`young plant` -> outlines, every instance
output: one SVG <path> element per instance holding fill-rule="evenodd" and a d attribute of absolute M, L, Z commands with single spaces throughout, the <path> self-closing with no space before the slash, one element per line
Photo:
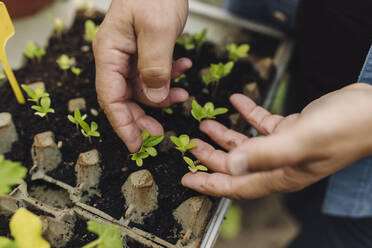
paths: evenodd
<path fill-rule="evenodd" d="M 46 54 L 45 50 L 37 46 L 34 42 L 30 41 L 29 41 L 26 48 L 24 50 L 24 55 L 28 58 L 32 60 L 36 59 L 35 58 L 40 62 L 42 57 Z"/>
<path fill-rule="evenodd" d="M 210 69 L 208 74 L 202 76 L 202 79 L 204 83 L 208 86 L 208 85 L 213 84 L 218 85 L 220 81 L 223 77 L 225 77 L 230 74 L 234 66 L 234 62 L 230 61 L 225 64 L 221 63 L 215 64 L 211 64 Z"/>
<path fill-rule="evenodd" d="M 180 80 L 186 79 L 186 75 L 185 74 L 181 74 L 180 76 L 175 79 L 174 78 L 174 83 L 178 83 L 182 81 Z"/>
<path fill-rule="evenodd" d="M 196 142 L 190 142 L 190 139 L 188 135 L 180 135 L 179 137 L 173 136 L 170 137 L 171 141 L 176 145 L 176 149 L 180 151 L 183 155 L 190 149 L 191 149 L 198 146 Z"/>
<path fill-rule="evenodd" d="M 0 155 L 0 196 L 3 195 L 8 194 L 10 191 L 12 186 L 19 184 L 21 182 L 22 178 L 24 178 L 27 172 L 27 169 L 21 166 L 21 163 L 17 162 L 13 162 L 4 158 L 4 155 Z"/>
<path fill-rule="evenodd" d="M 234 43 L 232 44 L 231 44 L 226 47 L 228 51 L 229 55 L 229 59 L 235 62 L 242 58 L 248 57 L 248 51 L 250 50 L 250 46 L 247 44 L 243 44 L 239 46 L 238 46 Z"/>
<path fill-rule="evenodd" d="M 172 115 L 174 112 L 172 108 L 168 107 L 169 108 L 163 108 L 162 111 L 167 114 L 170 115 Z"/>
<path fill-rule="evenodd" d="M 213 119 L 218 115 L 224 114 L 228 112 L 228 109 L 226 108 L 215 108 L 213 103 L 211 102 L 207 102 L 203 107 L 194 100 L 192 103 L 192 108 L 191 113 L 194 118 L 200 122 L 201 122 L 202 119 Z"/>
<path fill-rule="evenodd" d="M 196 33 L 192 35 L 187 35 L 189 34 L 184 35 L 177 40 L 176 43 L 183 46 L 186 50 L 192 50 L 196 49 L 199 52 L 200 49 L 206 40 L 207 29 L 203 29 L 201 33 Z"/>
<path fill-rule="evenodd" d="M 203 166 L 205 165 L 198 164 L 198 161 L 195 161 L 195 162 L 191 159 L 185 156 L 183 158 L 184 160 L 188 165 L 189 170 L 193 173 L 196 173 L 198 171 L 208 171 L 207 167 Z"/>
<path fill-rule="evenodd" d="M 58 17 L 54 17 L 51 15 L 49 16 L 53 23 L 58 39 L 61 39 L 62 38 L 62 34 L 64 27 L 64 20 L 62 18 Z"/>
<path fill-rule="evenodd" d="M 78 134 L 79 130 L 79 126 L 82 120 L 83 122 L 87 117 L 87 116 L 85 113 L 82 117 L 79 109 L 75 109 L 74 114 L 74 116 L 70 115 L 67 116 L 68 120 L 72 123 L 76 125 L 76 130 Z"/>
<path fill-rule="evenodd" d="M 106 225 L 93 221 L 88 221 L 87 225 L 87 229 L 91 232 L 96 233 L 94 234 L 98 235 L 98 239 L 95 240 L 84 246 L 82 247 L 85 248 L 122 248 L 123 246 L 120 230 L 119 231 L 118 227 L 111 225 Z"/>
<path fill-rule="evenodd" d="M 30 98 L 27 100 L 30 101 L 34 102 L 38 105 L 39 104 L 39 100 L 44 97 L 49 97 L 49 94 L 46 92 L 45 91 L 44 87 L 37 87 L 36 90 L 24 84 L 21 85 L 22 88 Z"/>
<path fill-rule="evenodd" d="M 131 159 L 134 160 L 139 167 L 143 165 L 143 159 L 145 159 L 150 156 L 155 157 L 158 155 L 156 148 L 153 147 L 157 145 L 164 139 L 164 136 L 162 135 L 150 136 L 149 132 L 145 129 L 142 133 L 142 145 L 139 151 L 138 152 L 131 155 Z"/>
<path fill-rule="evenodd" d="M 43 118 L 44 116 L 47 120 L 48 118 L 48 113 L 55 113 L 55 110 L 49 106 L 51 106 L 51 101 L 50 97 L 42 97 L 40 101 L 40 105 L 35 105 L 31 107 L 32 109 L 36 110 L 35 115 L 37 115 Z"/>
<path fill-rule="evenodd" d="M 95 24 L 92 20 L 87 20 L 85 23 L 85 39 L 90 42 L 92 42 L 93 41 L 96 34 L 99 28 L 99 26 Z"/>
<path fill-rule="evenodd" d="M 9 224 L 10 232 L 14 239 L 14 241 L 9 239 L 5 237 L 0 237 L 0 247 L 5 248 L 28 248 L 32 247 L 43 248 L 51 248 L 50 244 L 42 237 L 42 222 L 39 217 L 24 208 L 19 208 L 12 217 Z"/>
<path fill-rule="evenodd" d="M 45 91 L 43 87 L 39 87 L 35 90 L 28 86 L 23 84 L 24 85 L 21 85 L 22 88 L 26 93 L 29 97 L 28 101 L 31 101 L 36 103 L 37 104 L 30 107 L 35 110 L 36 110 L 35 115 L 37 115 L 43 118 L 44 116 L 47 120 L 48 118 L 48 113 L 55 113 L 54 109 L 50 107 L 51 105 L 51 100 L 48 93 L 46 92 Z"/>
<path fill-rule="evenodd" d="M 70 69 L 73 63 L 72 64 L 72 59 L 67 55 L 66 54 L 62 54 L 56 61 L 61 70 L 66 71 Z"/>
<path fill-rule="evenodd" d="M 78 68 L 79 67 L 72 66 L 71 68 L 71 72 L 78 77 L 82 72 L 82 69 Z"/>
<path fill-rule="evenodd" d="M 98 130 L 98 124 L 96 122 L 92 121 L 90 127 L 88 123 L 83 120 L 82 119 L 79 123 L 82 128 L 81 131 L 84 136 L 88 138 L 90 143 L 92 144 L 92 137 L 100 137 L 100 133 L 96 130 Z"/>

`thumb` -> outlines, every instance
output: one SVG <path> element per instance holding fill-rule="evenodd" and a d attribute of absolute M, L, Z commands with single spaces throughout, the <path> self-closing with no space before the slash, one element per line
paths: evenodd
<path fill-rule="evenodd" d="M 275 135 L 266 136 L 256 137 L 249 140 L 229 153 L 227 161 L 227 165 L 232 175 L 243 175 L 253 171 L 258 171 L 269 170 L 288 166 L 292 166 L 301 162 L 303 152 L 297 142 L 291 136 Z"/>
<path fill-rule="evenodd" d="M 155 103 L 159 103 L 166 99 L 169 93 L 174 48 L 176 40 L 180 32 L 174 28 L 168 27 L 167 23 L 171 21 L 167 20 L 164 20 L 165 23 L 156 25 L 152 24 L 146 25 L 137 33 L 138 59 L 138 67 L 141 79 L 143 83 L 143 92 L 149 100 Z M 169 26 L 173 25 L 170 22 Z"/>

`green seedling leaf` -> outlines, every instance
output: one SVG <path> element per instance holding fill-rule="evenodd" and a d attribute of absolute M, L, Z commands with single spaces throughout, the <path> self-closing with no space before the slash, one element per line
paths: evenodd
<path fill-rule="evenodd" d="M 29 41 L 26 48 L 24 50 L 24 55 L 28 58 L 32 60 L 36 58 L 39 62 L 41 59 L 45 54 L 46 53 L 45 50 L 37 46 L 34 42 L 30 41 Z"/>
<path fill-rule="evenodd" d="M 16 212 L 12 217 L 10 221 L 10 229 L 11 233 L 15 240 L 15 242 L 19 248 L 50 248 L 49 243 L 43 239 L 42 234 L 42 223 L 38 216 L 35 215 L 24 208 L 19 208 Z"/>
<path fill-rule="evenodd" d="M 68 55 L 64 54 L 62 54 L 56 61 L 61 70 L 65 70 L 63 71 L 69 70 L 72 64 L 71 59 Z"/>
<path fill-rule="evenodd" d="M 35 110 L 36 110 L 35 115 L 37 115 L 41 117 L 47 117 L 48 113 L 55 113 L 55 110 L 51 108 L 50 109 L 51 104 L 51 100 L 50 97 L 43 97 L 40 102 L 40 106 L 36 105 L 32 106 L 31 108 Z"/>
<path fill-rule="evenodd" d="M 184 160 L 188 165 L 189 170 L 193 173 L 196 173 L 198 171 L 208 171 L 207 167 L 203 166 L 205 165 L 197 164 L 191 159 L 185 156 L 183 158 Z"/>
<path fill-rule="evenodd" d="M 22 178 L 24 178 L 27 172 L 27 169 L 21 166 L 21 163 L 17 162 L 13 162 L 4 158 L 4 155 L 0 155 L 0 196 L 6 194 L 10 192 L 12 186 L 19 184 L 21 182 Z"/>
<path fill-rule="evenodd" d="M 74 116 L 70 115 L 67 116 L 68 120 L 72 123 L 78 126 L 82 120 L 83 122 L 87 117 L 87 116 L 85 113 L 82 117 L 79 109 L 75 109 L 74 114 Z"/>
<path fill-rule="evenodd" d="M 99 29 L 99 26 L 95 24 L 92 20 L 87 20 L 85 23 L 85 39 L 90 42 L 92 42 L 93 41 L 96 34 Z"/>
<path fill-rule="evenodd" d="M 225 64 L 221 63 L 215 64 L 211 64 L 209 69 L 209 73 L 205 75 L 202 76 L 202 79 L 205 85 L 215 84 L 219 84 L 220 80 L 230 74 L 234 66 L 234 62 L 230 61 Z"/>
<path fill-rule="evenodd" d="M 171 115 L 175 112 L 171 109 L 173 108 L 167 107 L 169 108 L 163 108 L 163 111 L 168 114 Z"/>
<path fill-rule="evenodd" d="M 242 58 L 248 57 L 248 51 L 250 50 L 250 46 L 247 44 L 243 44 L 239 46 L 238 46 L 234 43 L 232 44 L 231 44 L 226 47 L 228 51 L 229 55 L 229 59 L 235 62 Z"/>
<path fill-rule="evenodd" d="M 100 137 L 100 133 L 96 130 L 98 130 L 98 125 L 96 122 L 92 121 L 90 127 L 88 123 L 81 119 L 79 123 L 79 124 L 82 128 L 81 131 L 83 135 L 84 136 L 88 138 L 90 143 L 92 143 L 92 141 L 91 137 Z"/>
<path fill-rule="evenodd" d="M 21 86 L 24 91 L 25 91 L 29 98 L 28 101 L 31 101 L 37 103 L 35 104 L 39 104 L 39 100 L 44 97 L 49 97 L 49 95 L 45 90 L 43 87 L 37 87 L 37 89 L 35 90 L 32 88 L 26 85 L 22 84 Z"/>
<path fill-rule="evenodd" d="M 205 42 L 206 41 L 207 29 L 204 29 L 200 32 L 202 33 L 196 33 L 192 35 L 186 34 L 179 38 L 176 42 L 177 44 L 181 45 L 187 50 L 192 50 L 197 49 L 197 50 L 201 48 L 201 47 Z"/>
<path fill-rule="evenodd" d="M 174 83 L 178 83 L 182 81 L 180 80 L 186 79 L 186 75 L 185 74 L 181 74 L 180 76 L 175 79 L 174 78 Z"/>
<path fill-rule="evenodd" d="M 122 240 L 119 228 L 115 226 L 111 225 L 104 225 L 94 221 L 88 221 L 87 225 L 87 229 L 91 232 L 95 233 L 99 238 L 84 246 L 83 248 L 122 248 L 123 246 Z"/>
<path fill-rule="evenodd" d="M 62 34 L 64 27 L 64 19 L 59 17 L 54 17 L 51 15 L 49 15 L 49 17 L 52 21 L 54 26 L 57 37 L 60 39 L 62 38 Z"/>
<path fill-rule="evenodd" d="M 4 237 L 0 237 L 0 248 L 18 248 L 18 247 L 13 241 L 9 239 Z"/>
<path fill-rule="evenodd" d="M 146 130 L 144 130 L 141 135 L 142 135 L 142 145 L 139 151 L 138 152 L 131 155 L 131 159 L 135 161 L 136 161 L 137 166 L 142 166 L 143 164 L 143 159 L 144 159 L 150 156 L 155 157 L 158 155 L 157 150 L 153 147 L 159 144 L 164 138 L 164 136 L 162 135 L 150 136 L 149 132 Z"/>
<path fill-rule="evenodd" d="M 78 76 L 82 73 L 82 69 L 81 69 L 77 67 L 73 66 L 71 67 L 71 71 L 74 75 Z"/>
<path fill-rule="evenodd" d="M 193 148 L 197 146 L 197 143 L 195 142 L 190 142 L 190 139 L 188 135 L 182 135 L 179 137 L 171 136 L 170 138 L 172 142 L 176 145 L 176 149 L 180 151 L 183 154 L 187 152 L 188 150 Z"/>
<path fill-rule="evenodd" d="M 219 108 L 215 109 L 214 105 L 212 102 L 208 102 L 202 107 L 194 100 L 192 103 L 192 108 L 191 113 L 194 118 L 200 122 L 201 120 L 206 119 L 213 119 L 218 115 L 223 114 L 228 112 L 228 109 L 226 108 Z"/>
<path fill-rule="evenodd" d="M 196 33 L 193 35 L 193 39 L 195 42 L 197 47 L 200 48 L 204 44 L 206 40 L 207 30 L 208 29 L 204 28 L 201 33 Z"/>

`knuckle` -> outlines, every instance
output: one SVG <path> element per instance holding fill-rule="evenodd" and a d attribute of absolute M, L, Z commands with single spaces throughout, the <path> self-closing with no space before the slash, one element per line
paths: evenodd
<path fill-rule="evenodd" d="M 294 192 L 302 190 L 305 187 L 304 182 L 304 181 L 300 179 L 303 178 L 294 168 L 287 168 L 289 169 L 284 169 L 282 175 L 282 179 L 278 188 L 279 192 Z"/>

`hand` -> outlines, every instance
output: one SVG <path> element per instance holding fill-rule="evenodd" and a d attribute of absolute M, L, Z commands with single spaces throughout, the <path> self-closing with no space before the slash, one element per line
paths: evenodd
<path fill-rule="evenodd" d="M 191 61 L 185 58 L 180 59 L 172 64 L 173 51 L 176 40 L 182 32 L 187 19 L 188 9 L 188 0 L 113 0 L 106 16 L 97 33 L 93 43 L 96 65 L 96 86 L 99 104 L 105 112 L 112 126 L 131 152 L 136 152 L 140 147 L 142 142 L 141 135 L 141 130 L 147 129 L 153 135 L 163 133 L 163 128 L 156 120 L 146 114 L 135 101 L 143 103 L 147 105 L 159 107 L 166 107 L 174 103 L 182 102 L 188 99 L 188 94 L 185 90 L 178 88 L 169 89 L 170 85 L 170 79 L 177 77 L 192 66 Z"/>
<path fill-rule="evenodd" d="M 191 151 L 201 162 L 215 172 L 211 174 L 206 173 L 186 174 L 182 180 L 183 185 L 205 194 L 235 198 L 256 198 L 278 192 L 290 192 L 300 190 L 362 158 L 372 154 L 372 86 L 365 84 L 354 84 L 340 90 L 330 93 L 312 102 L 300 113 L 284 117 L 271 114 L 264 109 L 256 105 L 253 101 L 241 94 L 235 94 L 230 99 L 233 105 L 249 123 L 253 125 L 263 136 L 249 139 L 248 137 L 229 129 L 215 121 L 203 121 L 199 128 L 230 153 L 215 149 L 207 143 L 197 139 L 198 146 Z"/>

